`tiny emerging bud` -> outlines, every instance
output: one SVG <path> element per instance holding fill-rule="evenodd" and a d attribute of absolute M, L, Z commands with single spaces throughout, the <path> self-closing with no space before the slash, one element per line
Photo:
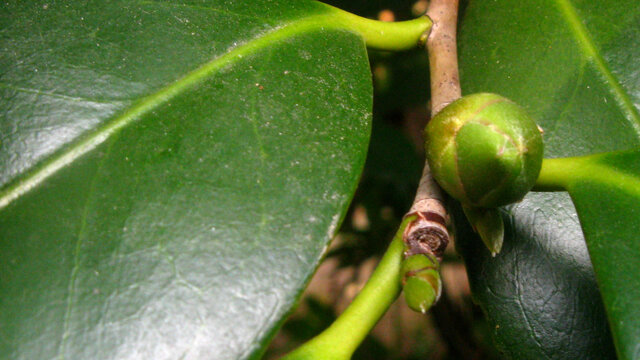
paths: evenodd
<path fill-rule="evenodd" d="M 429 122 L 426 131 L 426 154 L 435 179 L 447 193 L 468 207 L 492 208 L 519 201 L 533 187 L 540 171 L 543 155 L 543 144 L 541 134 L 536 124 L 520 106 L 497 94 L 481 93 L 463 97 L 448 105 Z"/>
<path fill-rule="evenodd" d="M 439 263 L 435 256 L 428 254 L 415 254 L 404 259 L 402 265 L 402 280 L 406 303 L 413 310 L 419 312 L 424 313 L 439 299 L 442 289 L 442 284 L 439 272 Z"/>

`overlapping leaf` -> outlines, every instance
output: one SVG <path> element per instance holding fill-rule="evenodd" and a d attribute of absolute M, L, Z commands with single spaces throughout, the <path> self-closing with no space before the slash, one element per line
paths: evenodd
<path fill-rule="evenodd" d="M 640 4 L 635 1 L 579 1 L 557 0 L 513 2 L 503 1 L 471 1 L 462 20 L 460 44 L 461 74 L 464 92 L 490 91 L 500 93 L 524 105 L 545 131 L 545 157 L 562 157 L 636 148 L 640 143 L 640 79 L 635 61 L 640 51 Z M 615 288 L 618 280 L 612 273 L 611 265 L 598 266 L 599 258 L 626 260 L 621 251 L 629 245 L 609 247 L 592 246 L 599 241 L 589 239 L 588 253 L 575 209 L 567 193 L 543 194 L 528 195 L 524 201 L 505 210 L 506 238 L 502 253 L 493 259 L 477 239 L 460 236 L 460 248 L 467 263 L 475 297 L 488 314 L 495 328 L 494 335 L 500 348 L 511 358 L 586 358 L 601 359 L 615 357 L 606 316 L 596 281 L 601 285 L 607 310 L 616 306 L 607 295 L 607 288 Z M 583 208 L 602 201 L 601 195 L 592 191 L 581 195 L 577 203 L 586 235 L 598 232 L 592 216 L 583 217 Z M 634 344 L 618 333 L 613 325 L 620 354 L 627 357 Z M 617 207 L 609 216 L 633 222 L 639 216 L 622 207 Z M 623 320 L 620 313 L 608 311 L 612 323 Z M 633 293 L 622 293 L 626 303 L 632 298 Z M 590 256 L 594 261 L 597 274 L 593 273 Z"/>
<path fill-rule="evenodd" d="M 573 160 L 573 166 L 566 166 L 569 180 L 566 186 L 576 207 L 586 240 L 610 322 L 611 328 L 620 358 L 634 359 L 640 356 L 638 345 L 640 341 L 640 236 L 640 148 L 635 150 L 594 155 Z"/>

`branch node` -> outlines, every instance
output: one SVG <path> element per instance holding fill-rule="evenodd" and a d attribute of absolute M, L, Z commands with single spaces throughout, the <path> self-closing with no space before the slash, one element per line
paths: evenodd
<path fill-rule="evenodd" d="M 444 207 L 440 201 L 436 199 L 422 199 L 415 203 L 406 217 L 415 216 L 415 220 L 408 224 L 403 235 L 403 239 L 405 243 L 405 258 L 417 254 L 429 254 L 434 256 L 440 261 L 449 242 L 449 236 L 447 228 L 449 224 L 449 217 Z"/>

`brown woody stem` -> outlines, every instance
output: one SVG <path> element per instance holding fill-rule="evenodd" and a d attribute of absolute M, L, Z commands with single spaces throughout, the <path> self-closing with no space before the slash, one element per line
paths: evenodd
<path fill-rule="evenodd" d="M 457 56 L 456 33 L 458 6 L 458 0 L 431 0 L 427 14 L 433 21 L 433 25 L 429 36 L 427 40 L 427 48 L 429 56 L 431 89 L 432 117 L 450 103 L 461 97 Z"/>
<path fill-rule="evenodd" d="M 431 18 L 433 24 L 426 41 L 427 50 L 429 55 L 431 91 L 431 113 L 432 117 L 449 104 L 461 96 L 457 58 L 456 37 L 456 32 L 458 8 L 458 0 L 432 0 L 426 15 Z M 403 238 L 406 247 L 405 256 L 409 256 L 420 253 L 433 254 L 440 260 L 449 240 L 448 228 L 449 216 L 443 203 L 444 198 L 442 191 L 432 177 L 429 165 L 425 162 L 424 169 L 413 205 L 406 216 L 417 216 L 415 220 L 408 225 Z"/>

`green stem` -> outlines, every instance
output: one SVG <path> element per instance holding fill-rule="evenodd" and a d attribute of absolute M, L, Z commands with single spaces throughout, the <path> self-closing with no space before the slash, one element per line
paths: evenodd
<path fill-rule="evenodd" d="M 578 184 L 584 182 L 595 183 L 627 189 L 629 191 L 634 194 L 640 194 L 640 190 L 637 177 L 629 173 L 616 168 L 612 163 L 617 156 L 625 156 L 639 150 L 626 150 L 575 157 L 551 159 L 544 159 L 540 174 L 532 191 L 567 191 L 571 192 L 572 188 Z"/>
<path fill-rule="evenodd" d="M 402 236 L 409 222 L 415 220 L 415 215 L 404 219 L 388 249 L 370 278 L 364 287 L 349 306 L 330 327 L 288 355 L 283 359 L 292 360 L 309 360 L 313 359 L 332 360 L 346 360 L 351 358 L 352 354 L 397 297 L 401 290 L 400 278 L 404 247 Z"/>
<path fill-rule="evenodd" d="M 330 14 L 326 22 L 327 26 L 339 26 L 353 31 L 361 35 L 364 39 L 367 46 L 371 48 L 390 51 L 405 50 L 414 48 L 420 43 L 422 36 L 430 30 L 432 25 L 431 19 L 426 16 L 407 21 L 395 22 L 386 22 L 368 19 L 353 14 L 328 5 L 326 5 L 329 9 Z"/>
<path fill-rule="evenodd" d="M 575 180 L 575 177 L 582 172 L 583 157 L 572 157 L 568 158 L 543 159 L 542 166 L 540 173 L 532 191 L 566 191 L 571 181 Z"/>

